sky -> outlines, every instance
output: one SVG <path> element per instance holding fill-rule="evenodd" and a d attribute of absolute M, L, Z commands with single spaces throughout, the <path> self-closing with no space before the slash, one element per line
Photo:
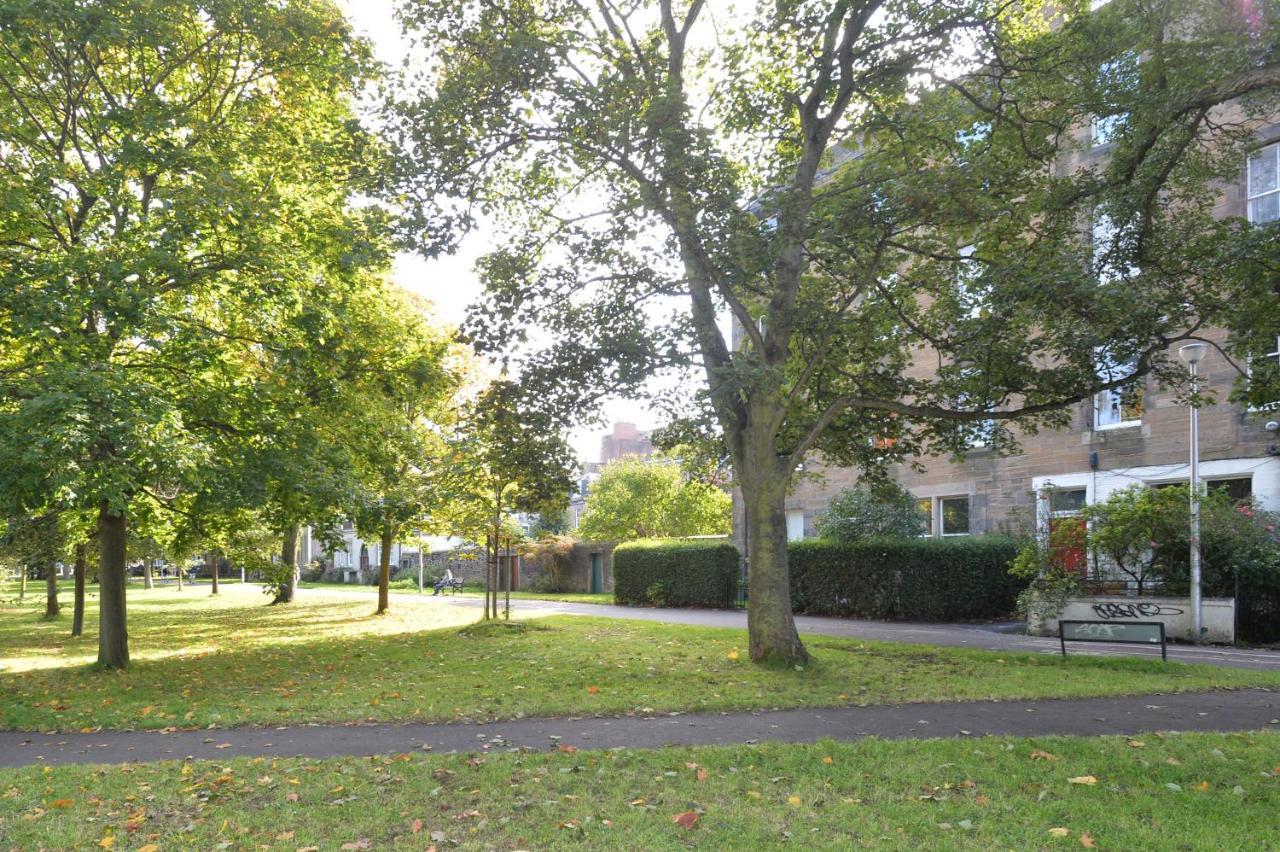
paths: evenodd
<path fill-rule="evenodd" d="M 483 297 L 483 288 L 474 271 L 474 264 L 491 237 L 481 229 L 469 235 L 454 255 L 430 260 L 408 253 L 398 254 L 393 264 L 392 275 L 397 284 L 432 301 L 443 319 L 452 324 L 460 323 L 468 306 Z M 390 0 L 340 0 L 340 4 L 359 33 L 372 40 L 379 59 L 391 66 L 399 66 L 409 49 L 393 16 L 394 3 Z M 644 401 L 619 399 L 606 402 L 602 411 L 608 422 L 625 421 L 647 430 L 659 425 L 650 405 Z M 601 435 L 610 430 L 597 428 L 577 429 L 568 436 L 581 461 L 599 461 Z"/>

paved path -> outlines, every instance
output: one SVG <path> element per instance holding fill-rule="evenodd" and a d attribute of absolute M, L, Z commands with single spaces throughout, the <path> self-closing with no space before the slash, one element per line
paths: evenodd
<path fill-rule="evenodd" d="M 35 764 L 110 763 L 198 758 L 220 760 L 240 756 L 292 756 L 323 757 L 398 753 L 424 749 L 438 752 L 518 749 L 549 750 L 563 745 L 586 749 L 729 744 L 774 741 L 802 743 L 820 739 L 855 740 L 870 736 L 898 739 L 1002 735 L 1020 736 L 1134 734 L 1151 730 L 1204 731 L 1280 730 L 1280 693 L 1263 690 L 1065 700 L 957 702 L 731 713 L 571 719 L 530 719 L 483 724 L 338 725 L 159 732 L 105 732 L 83 735 L 0 732 L 0 767 Z"/>
<path fill-rule="evenodd" d="M 796 616 L 800 632 L 896 642 L 996 650 L 1061 653 L 1057 638 L 1034 637 L 1012 632 L 1020 623 L 976 624 L 932 624 L 870 621 L 806 616 Z M 536 611 L 541 614 L 571 614 L 746 629 L 746 611 L 734 610 L 661 609 L 531 600 L 512 600 L 513 613 Z M 1167 652 L 1170 660 L 1232 667 L 1280 671 L 1280 651 L 1170 645 Z M 1159 656 L 1159 650 L 1137 645 L 1109 645 L 1100 643 L 1087 645 L 1069 645 L 1069 653 L 1108 656 Z M 483 598 L 448 595 L 433 599 L 451 605 L 481 608 Z"/>

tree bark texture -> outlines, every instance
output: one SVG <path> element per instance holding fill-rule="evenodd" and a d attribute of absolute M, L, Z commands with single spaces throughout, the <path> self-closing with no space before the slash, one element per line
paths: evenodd
<path fill-rule="evenodd" d="M 87 545 L 83 543 L 75 545 L 73 616 L 71 636 L 82 636 L 84 617 Z"/>
<path fill-rule="evenodd" d="M 149 590 L 153 588 L 154 584 L 153 578 L 154 574 L 154 560 L 149 558 L 144 561 L 144 588 Z"/>
<path fill-rule="evenodd" d="M 126 518 L 123 513 L 113 513 L 108 503 L 104 500 L 100 506 L 98 521 L 98 534 L 100 551 L 99 572 L 100 601 L 99 612 L 99 647 L 98 664 L 104 668 L 121 669 L 127 668 L 129 660 L 126 613 L 126 557 L 127 537 Z"/>
<path fill-rule="evenodd" d="M 175 565 L 175 573 L 177 581 L 177 588 L 180 592 L 183 589 L 184 581 L 182 565 Z"/>
<path fill-rule="evenodd" d="M 60 612 L 60 607 L 58 596 L 57 568 L 54 560 L 50 559 L 46 568 L 47 573 L 46 580 L 46 609 L 43 617 L 48 619 L 58 616 Z"/>
<path fill-rule="evenodd" d="M 390 521 L 384 521 L 380 541 L 379 577 L 378 590 L 378 603 L 377 614 L 382 614 L 389 608 L 390 555 L 393 538 L 393 530 Z"/>
<path fill-rule="evenodd" d="M 273 604 L 289 603 L 293 601 L 296 590 L 296 568 L 299 527 L 295 524 L 288 527 L 284 532 L 282 547 L 282 578 Z"/>
<path fill-rule="evenodd" d="M 218 577 L 218 555 L 214 552 L 210 552 L 206 554 L 206 565 L 210 568 L 211 576 L 211 595 L 215 595 L 219 594 Z"/>
<path fill-rule="evenodd" d="M 789 478 L 776 460 L 756 459 L 742 468 L 754 472 L 738 478 L 745 509 L 748 574 L 748 635 L 750 657 L 753 661 L 790 666 L 807 664 L 808 654 L 799 638 L 794 619 L 790 594 L 785 502 Z"/>

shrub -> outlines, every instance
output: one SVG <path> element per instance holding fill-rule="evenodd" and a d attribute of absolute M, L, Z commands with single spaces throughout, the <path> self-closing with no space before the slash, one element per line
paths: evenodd
<path fill-rule="evenodd" d="M 639 605 L 730 607 L 735 600 L 739 573 L 739 555 L 735 546 L 725 540 L 687 540 L 657 539 L 620 544 L 613 552 L 614 597 L 617 603 Z"/>
<path fill-rule="evenodd" d="M 523 545 L 522 555 L 542 568 L 544 573 L 535 581 L 535 590 L 541 592 L 570 592 L 570 571 L 573 552 L 578 540 L 570 535 L 547 534 Z"/>
<path fill-rule="evenodd" d="M 820 540 L 794 542 L 788 547 L 793 605 L 799 612 L 846 617 L 938 621 L 991 618 L 1013 613 L 1018 594 L 1028 581 L 1011 575 L 1008 568 L 1019 550 L 1014 541 L 1001 535 L 951 539 L 877 540 L 849 543 Z"/>
<path fill-rule="evenodd" d="M 870 486 L 860 485 L 844 490 L 831 501 L 827 509 L 818 516 L 816 524 L 820 538 L 843 542 L 852 542 L 875 538 L 914 539 L 927 533 L 927 517 L 921 509 L 917 498 L 894 482 L 884 482 Z"/>

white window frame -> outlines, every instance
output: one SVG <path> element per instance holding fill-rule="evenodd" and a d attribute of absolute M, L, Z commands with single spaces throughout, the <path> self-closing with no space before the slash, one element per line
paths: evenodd
<path fill-rule="evenodd" d="M 928 502 L 929 506 L 929 529 L 925 536 L 929 537 L 957 537 L 973 535 L 973 525 L 972 510 L 973 496 L 969 494 L 947 494 L 936 496 L 916 498 L 918 504 Z M 965 500 L 968 505 L 969 528 L 966 532 L 958 533 L 944 533 L 942 503 L 949 500 Z"/>
<path fill-rule="evenodd" d="M 980 292 L 973 284 L 977 274 L 982 271 L 978 263 L 974 258 L 977 244 L 971 243 L 959 247 L 957 254 L 960 259 L 956 269 L 955 282 L 957 297 L 966 316 L 971 319 L 978 318 L 986 306 L 987 294 Z"/>
<path fill-rule="evenodd" d="M 1117 253 L 1118 239 L 1123 231 L 1108 214 L 1096 211 L 1091 224 L 1090 237 L 1094 272 L 1099 285 L 1107 285 L 1119 280 L 1132 278 L 1138 275 L 1140 271 L 1138 267 L 1131 265 L 1124 266 L 1123 270 L 1115 263 Z"/>
<path fill-rule="evenodd" d="M 1246 380 L 1252 380 L 1252 365 L 1255 358 L 1260 358 L 1266 360 L 1275 360 L 1280 365 L 1280 335 L 1276 336 L 1276 347 L 1273 351 L 1249 358 L 1246 364 Z M 1280 408 L 1280 400 L 1258 406 L 1250 406 L 1248 410 L 1253 413 L 1267 411 L 1271 411 Z"/>
<path fill-rule="evenodd" d="M 1246 213 L 1249 223 L 1260 224 L 1280 220 L 1280 142 L 1274 142 L 1253 153 L 1246 160 Z M 1259 159 L 1270 156 L 1273 160 L 1276 168 L 1276 182 L 1273 188 L 1255 192 L 1252 180 L 1252 164 L 1255 159 Z M 1278 209 L 1277 218 L 1262 220 L 1254 217 L 1255 202 L 1276 195 Z"/>
<path fill-rule="evenodd" d="M 1103 431 L 1115 429 L 1139 427 L 1145 414 L 1145 398 L 1143 401 L 1142 410 L 1137 419 L 1124 419 L 1124 410 L 1122 394 L 1131 389 L 1122 386 L 1098 392 L 1093 398 L 1093 431 Z M 1135 362 L 1114 363 L 1102 353 L 1099 353 L 1097 367 L 1098 377 L 1110 382 L 1118 372 L 1132 371 Z M 1118 410 L 1121 418 L 1112 422 L 1103 422 L 1102 413 Z M 1143 394 L 1146 389 L 1140 386 L 1141 379 L 1134 379 L 1137 392 Z"/>
<path fill-rule="evenodd" d="M 935 497 L 938 537 L 955 537 L 972 535 L 972 495 L 966 494 L 962 495 L 948 495 Z M 966 501 L 967 531 L 960 533 L 945 533 L 943 503 L 949 500 L 962 500 Z"/>
<path fill-rule="evenodd" d="M 805 518 L 803 509 L 789 509 L 785 512 L 787 535 L 787 541 L 798 541 L 805 539 Z M 798 530 L 793 522 L 798 519 Z"/>

